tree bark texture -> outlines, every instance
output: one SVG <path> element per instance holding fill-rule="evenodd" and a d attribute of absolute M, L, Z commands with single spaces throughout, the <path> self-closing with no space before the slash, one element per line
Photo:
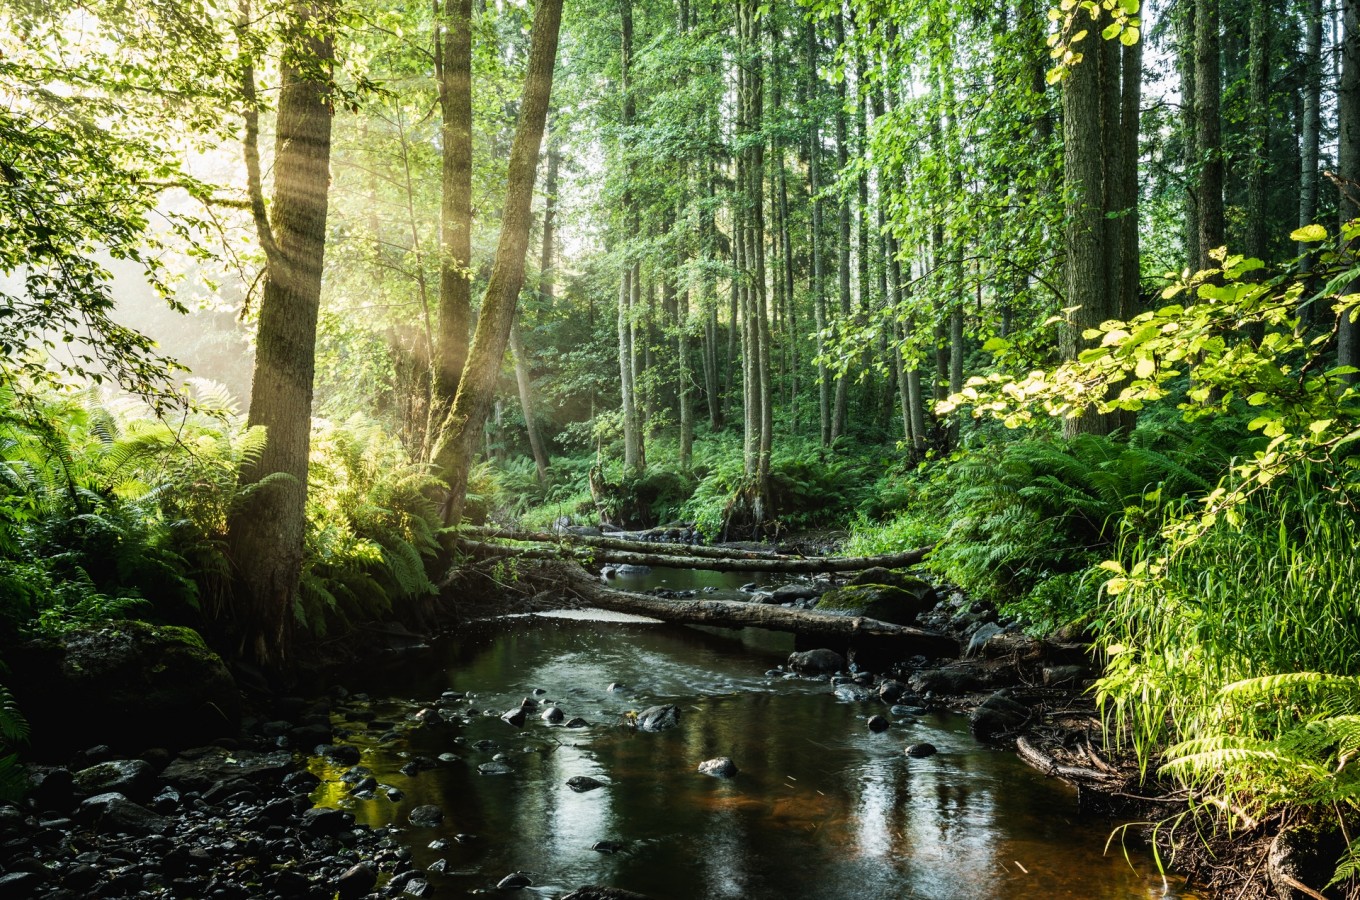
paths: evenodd
<path fill-rule="evenodd" d="M 919 563 L 930 551 L 930 547 L 899 553 L 868 557 L 792 557 L 745 559 L 730 559 L 705 556 L 686 556 L 667 553 L 662 545 L 650 545 L 653 549 L 648 552 L 634 552 L 595 547 L 581 548 L 560 545 L 550 546 L 517 545 L 511 546 L 461 539 L 457 542 L 470 552 L 491 557 L 520 557 L 532 559 L 573 559 L 621 564 L 702 569 L 710 571 L 765 572 L 800 574 L 861 571 L 872 568 L 904 568 Z"/>
<path fill-rule="evenodd" d="M 494 262 L 468 358 L 454 403 L 442 430 L 434 459 L 436 470 L 443 473 L 450 490 L 444 521 L 457 524 L 461 517 L 472 460 L 495 393 L 495 386 L 512 327 L 518 295 L 523 285 L 532 218 L 531 208 L 538 158 L 547 115 L 561 19 L 562 0 L 539 0 L 535 13 L 519 121 L 511 147 L 501 233 Z"/>
<path fill-rule="evenodd" d="M 901 642 L 903 654 L 921 654 L 934 658 L 958 657 L 960 647 L 954 638 L 922 628 L 892 624 L 865 617 L 843 616 L 750 602 L 709 600 L 664 600 L 646 595 L 610 589 L 579 567 L 564 565 L 561 569 L 562 581 L 580 598 L 599 608 L 648 616 L 672 622 L 730 627 L 758 627 L 801 634 L 844 638 L 890 638 Z"/>
<path fill-rule="evenodd" d="M 1197 194 L 1199 256 L 1196 265 L 1201 270 L 1218 266 L 1208 254 L 1226 243 L 1226 227 L 1224 205 L 1224 164 L 1221 134 L 1221 81 L 1219 0 L 1195 0 L 1195 74 L 1196 100 L 1194 109 L 1196 143 L 1200 161 Z"/>
<path fill-rule="evenodd" d="M 261 664 L 275 667 L 287 655 L 303 558 L 316 339 L 326 235 L 332 117 L 328 80 L 334 57 L 331 13 L 323 6 L 300 0 L 290 6 L 277 109 L 273 204 L 269 215 L 264 212 L 262 187 L 256 179 L 250 188 L 258 202 L 257 223 L 267 258 L 247 425 L 264 427 L 268 440 L 260 456 L 242 467 L 239 483 L 252 489 L 228 522 L 228 555 L 233 565 L 233 611 L 244 651 Z"/>
<path fill-rule="evenodd" d="M 471 0 L 444 0 L 440 25 L 436 33 L 436 57 L 441 115 L 441 184 L 439 288 L 439 333 L 436 363 L 434 421 L 439 422 L 454 399 L 467 360 L 471 315 L 472 139 L 471 40 L 472 13 Z"/>
<path fill-rule="evenodd" d="M 1065 235 L 1067 255 L 1065 272 L 1066 306 L 1075 307 L 1060 335 L 1064 358 L 1074 359 L 1087 345 L 1082 332 L 1133 310 L 1137 300 L 1137 139 L 1142 60 L 1138 44 L 1132 47 L 1098 37 L 1107 20 L 1094 22 L 1084 48 L 1084 57 L 1063 79 L 1064 135 L 1064 166 L 1067 200 Z M 1106 434 L 1126 423 L 1119 414 L 1100 414 L 1090 407 L 1064 422 L 1064 432 Z M 1125 254 L 1134 253 L 1132 264 Z"/>

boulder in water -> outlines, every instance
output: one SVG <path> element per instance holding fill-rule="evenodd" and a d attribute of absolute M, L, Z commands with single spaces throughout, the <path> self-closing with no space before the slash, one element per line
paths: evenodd
<path fill-rule="evenodd" d="M 738 772 L 736 765 L 730 758 L 725 756 L 707 760 L 699 764 L 698 771 L 703 774 L 719 778 L 730 778 L 735 776 Z"/>
<path fill-rule="evenodd" d="M 803 674 L 828 674 L 843 670 L 845 666 L 845 658 L 840 654 L 827 648 L 821 648 L 812 650 L 792 653 L 788 659 L 788 666 L 796 672 Z"/>
<path fill-rule="evenodd" d="M 578 793 L 582 793 L 606 786 L 604 782 L 589 776 L 575 776 L 567 780 L 566 784 L 572 790 Z"/>
<path fill-rule="evenodd" d="M 638 730 L 649 732 L 658 732 L 677 727 L 680 721 L 680 708 L 672 703 L 648 708 L 638 715 L 636 722 Z"/>

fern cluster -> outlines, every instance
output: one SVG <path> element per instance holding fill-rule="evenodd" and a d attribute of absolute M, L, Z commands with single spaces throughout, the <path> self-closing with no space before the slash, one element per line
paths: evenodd
<path fill-rule="evenodd" d="M 267 435 L 242 425 L 230 398 L 219 386 L 198 384 L 195 410 L 175 421 L 159 419 L 134 401 L 105 402 L 92 393 L 26 394 L 22 403 L 9 389 L 0 389 L 0 632 L 0 638 L 65 631 L 83 624 L 131 616 L 193 624 L 222 615 L 229 600 L 230 568 L 224 551 L 228 514 L 259 485 L 240 486 L 237 472 L 262 452 Z M 321 422 L 315 434 L 309 486 L 308 528 L 302 585 L 294 610 L 307 627 L 323 633 L 334 619 L 351 621 L 390 613 L 396 603 L 435 591 L 424 566 L 437 547 L 438 514 L 428 497 L 435 482 L 425 469 L 411 463 L 398 443 L 372 424 L 356 418 L 339 426 Z"/>

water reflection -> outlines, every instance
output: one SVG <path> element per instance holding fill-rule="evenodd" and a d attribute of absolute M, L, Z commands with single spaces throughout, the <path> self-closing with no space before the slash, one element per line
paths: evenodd
<path fill-rule="evenodd" d="M 1162 881 L 1145 861 L 1131 869 L 1118 850 L 1102 855 L 1110 823 L 1077 816 L 1075 792 L 972 740 L 962 719 L 937 715 L 878 735 L 868 732 L 864 719 L 882 706 L 837 702 L 825 683 L 767 678 L 762 672 L 792 649 L 789 636 L 663 626 L 601 625 L 563 620 L 519 619 L 448 644 L 444 668 L 372 678 L 364 687 L 376 698 L 376 724 L 350 719 L 351 737 L 379 781 L 404 791 L 401 801 L 350 799 L 339 779 L 344 767 L 314 763 L 327 782 L 317 794 L 322 802 L 349 807 L 365 823 L 402 825 L 422 867 L 446 858 L 446 875 L 430 877 L 437 897 L 462 897 L 518 870 L 531 873 L 539 896 L 556 896 L 584 883 L 608 884 L 660 898 L 1034 898 L 1138 898 L 1162 896 Z M 538 698 L 593 723 L 585 729 L 550 727 L 533 715 L 520 731 L 495 717 L 538 689 Z M 469 692 L 458 721 L 434 727 L 389 727 L 448 689 Z M 658 734 L 637 733 L 619 724 L 626 714 L 663 701 L 682 706 L 681 727 Z M 698 762 L 719 755 L 731 756 L 742 772 L 729 782 L 696 773 Z M 445 822 L 437 829 L 407 827 L 410 809 L 432 803 L 445 809 Z M 461 759 L 412 776 L 399 771 L 408 762 L 452 752 Z M 904 757 L 905 743 L 933 742 L 941 752 L 925 760 Z M 565 782 L 582 774 L 607 783 L 603 788 L 576 794 Z M 477 768 L 500 753 L 511 770 L 509 775 L 479 775 Z M 462 833 L 478 837 L 435 852 L 427 843 Z M 625 849 L 612 855 L 590 849 L 599 841 L 618 841 Z"/>

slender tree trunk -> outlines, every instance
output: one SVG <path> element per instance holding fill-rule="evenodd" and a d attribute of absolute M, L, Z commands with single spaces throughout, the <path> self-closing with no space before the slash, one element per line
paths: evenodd
<path fill-rule="evenodd" d="M 469 474 L 478 439 L 495 395 L 495 385 L 513 324 L 517 299 L 523 284 L 532 218 L 531 209 L 539 152 L 547 116 L 562 10 L 562 0 L 537 0 L 519 119 L 511 148 L 502 226 L 495 258 L 466 365 L 434 459 L 437 470 L 443 473 L 451 491 L 444 521 L 456 525 L 461 519 Z"/>
<path fill-rule="evenodd" d="M 682 470 L 688 471 L 692 463 L 692 454 L 694 423 L 692 391 L 693 374 L 691 364 L 690 331 L 689 317 L 690 311 L 690 292 L 687 288 L 680 296 L 677 314 L 677 348 L 678 360 L 680 433 L 679 446 L 680 463 Z"/>
<path fill-rule="evenodd" d="M 1304 88 L 1300 143 L 1300 171 L 1298 227 L 1313 224 L 1317 217 L 1319 189 L 1319 169 L 1321 118 L 1322 56 L 1322 0 L 1307 0 L 1304 48 Z M 1303 266 L 1305 271 L 1311 271 L 1310 244 L 1299 243 L 1297 253 L 1304 259 Z M 1311 305 L 1301 305 L 1299 315 L 1307 325 L 1313 318 Z"/>
<path fill-rule="evenodd" d="M 640 472 L 644 466 L 642 430 L 636 393 L 636 348 L 635 343 L 639 269 L 631 256 L 624 261 L 620 290 L 617 322 L 622 414 L 624 433 L 624 471 L 629 474 Z M 635 113 L 635 101 L 632 94 L 631 77 L 633 42 L 632 0 L 622 0 L 621 89 L 623 93 L 622 123 L 625 141 L 632 140 L 628 133 L 632 126 Z M 631 240 L 637 234 L 637 214 L 631 192 L 625 191 L 624 201 L 627 232 L 626 239 Z M 632 162 L 625 161 L 626 178 L 631 182 Z M 625 156 L 632 153 L 631 148 L 624 147 Z"/>
<path fill-rule="evenodd" d="M 1338 92 L 1338 174 L 1340 178 L 1339 215 L 1343 224 L 1360 216 L 1360 159 L 1360 0 L 1342 0 L 1341 75 Z M 1356 367 L 1360 362 L 1360 348 L 1357 341 L 1357 326 L 1349 314 L 1339 318 L 1337 342 L 1338 365 Z M 1356 375 L 1347 376 L 1348 382 L 1355 383 Z M 1357 242 L 1351 242 L 1350 250 L 1355 253 Z M 1353 291 L 1357 286 L 1353 284 L 1347 289 Z"/>
<path fill-rule="evenodd" d="M 440 423 L 454 399 L 467 358 L 471 315 L 471 280 L 472 174 L 471 0 L 444 0 L 440 26 L 436 31 L 436 62 L 442 120 L 441 139 L 441 205 L 439 334 L 435 378 L 435 400 L 431 404 L 432 422 Z"/>
<path fill-rule="evenodd" d="M 521 337 L 519 318 L 517 313 L 510 333 L 509 344 L 514 364 L 518 393 L 532 455 L 535 462 L 537 479 L 540 485 L 547 485 L 549 461 L 535 417 L 532 393 L 532 381 Z"/>
<path fill-rule="evenodd" d="M 243 650 L 263 665 L 277 666 L 288 653 L 307 528 L 305 513 L 315 362 L 315 345 L 325 247 L 332 117 L 328 79 L 333 65 L 333 21 L 324 9 L 305 0 L 296 0 L 287 8 L 286 45 L 281 64 L 274 165 L 274 203 L 266 213 L 255 135 L 247 135 L 246 150 L 252 208 L 267 262 L 256 344 L 248 424 L 265 428 L 268 442 L 259 456 L 244 463 L 239 475 L 242 486 L 257 486 L 231 515 L 228 524 L 228 555 L 233 564 L 233 605 Z M 246 83 L 253 94 L 254 72 L 247 69 Z"/>
<path fill-rule="evenodd" d="M 1192 273 L 1198 269 L 1200 258 L 1199 189 L 1201 160 L 1197 136 L 1196 100 L 1197 96 L 1196 71 L 1196 11 L 1195 0 L 1185 0 L 1180 6 L 1177 18 L 1178 63 L 1181 80 L 1181 132 L 1184 145 L 1183 164 L 1185 187 L 1184 235 L 1186 266 Z"/>
<path fill-rule="evenodd" d="M 1221 136 L 1221 92 L 1219 0 L 1195 0 L 1195 74 L 1196 96 L 1195 108 L 1196 138 L 1200 161 L 1198 200 L 1199 246 L 1198 269 L 1217 267 L 1208 253 L 1226 244 L 1226 230 L 1223 191 L 1224 187 L 1224 163 Z"/>
<path fill-rule="evenodd" d="M 849 196 L 843 193 L 839 201 L 838 236 L 838 275 L 840 310 L 839 322 L 849 324 L 852 315 L 850 250 L 851 246 L 851 213 Z M 835 115 L 838 172 L 843 173 L 847 168 L 849 160 L 846 111 L 847 93 L 843 78 L 837 84 L 838 105 Z M 850 377 L 847 373 L 837 377 L 830 439 L 833 443 L 845 430 L 847 422 L 847 402 Z M 837 46 L 845 47 L 844 18 L 838 13 L 835 17 Z"/>
<path fill-rule="evenodd" d="M 1064 171 L 1067 184 L 1066 241 L 1066 297 L 1072 311 L 1061 335 L 1063 357 L 1073 360 L 1088 344 L 1082 333 L 1108 319 L 1131 315 L 1137 306 L 1137 178 L 1139 111 L 1141 92 L 1141 44 L 1124 48 L 1118 41 L 1097 42 L 1063 81 L 1064 133 Z M 1064 432 L 1070 436 L 1079 433 L 1107 434 L 1132 422 L 1120 414 L 1101 414 L 1092 407 L 1065 421 Z M 1093 35 L 1106 24 L 1104 17 L 1092 24 Z"/>
<path fill-rule="evenodd" d="M 1264 260 L 1267 253 L 1266 192 L 1266 170 L 1269 148 L 1269 96 L 1270 0 L 1250 0 L 1249 49 L 1248 75 L 1250 111 L 1248 129 L 1250 148 L 1247 161 L 1246 221 L 1245 250 L 1248 256 Z"/>
<path fill-rule="evenodd" d="M 818 401 L 821 445 L 828 447 L 832 440 L 831 411 L 831 386 L 825 358 L 826 349 L 824 335 L 828 323 L 825 284 L 823 235 L 824 237 L 822 188 L 820 172 L 822 152 L 820 123 L 816 116 L 811 116 L 809 143 L 809 190 L 812 201 L 811 239 L 812 271 L 812 289 L 817 337 Z M 818 85 L 816 73 L 818 50 L 815 21 L 809 18 L 806 24 L 806 69 L 807 91 L 810 103 L 818 96 Z"/>

